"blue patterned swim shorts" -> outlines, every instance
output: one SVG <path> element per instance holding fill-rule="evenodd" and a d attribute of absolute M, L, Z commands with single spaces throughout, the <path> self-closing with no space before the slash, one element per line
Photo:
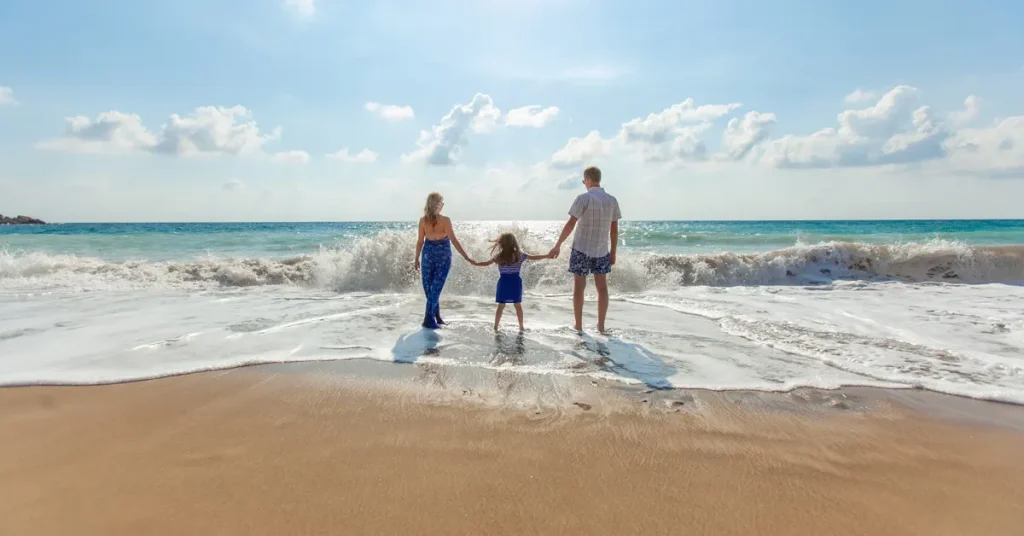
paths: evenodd
<path fill-rule="evenodd" d="M 586 276 L 592 274 L 607 274 L 611 272 L 611 265 L 610 254 L 598 258 L 590 257 L 574 249 L 571 252 L 569 266 L 569 272 L 579 276 Z"/>

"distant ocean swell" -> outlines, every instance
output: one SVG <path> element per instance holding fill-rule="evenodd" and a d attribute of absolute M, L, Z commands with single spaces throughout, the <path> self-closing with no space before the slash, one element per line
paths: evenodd
<path fill-rule="evenodd" d="M 611 280 L 612 287 L 629 292 L 684 286 L 736 286 L 825 284 L 838 280 L 891 280 L 904 282 L 999 283 L 1024 282 L 1024 246 L 974 246 L 955 241 L 933 240 L 924 242 L 878 244 L 839 242 L 802 243 L 761 253 L 666 254 L 623 248 Z M 90 257 L 0 249 L 0 287 L 8 286 L 92 290 L 151 288 L 196 288 L 288 285 L 338 291 L 389 292 L 416 291 L 419 276 L 413 271 L 414 237 L 410 232 L 389 230 L 339 246 L 321 247 L 317 253 L 286 258 L 222 258 L 213 256 L 189 262 L 154 262 L 145 260 L 112 262 Z M 493 292 L 494 270 L 480 269 L 455 261 L 447 292 L 486 295 Z M 563 287 L 569 280 L 564 259 L 534 262 L 523 274 L 528 290 Z M 469 234 L 462 239 L 468 250 L 482 258 L 486 248 L 486 236 Z M 550 247 L 550 242 L 519 232 L 527 251 L 544 252 Z"/>

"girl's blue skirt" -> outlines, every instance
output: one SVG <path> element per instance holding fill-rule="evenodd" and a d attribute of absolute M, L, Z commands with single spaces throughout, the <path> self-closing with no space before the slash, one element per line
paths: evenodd
<path fill-rule="evenodd" d="M 496 289 L 496 303 L 502 304 L 513 303 L 521 303 L 523 292 L 523 282 L 520 274 L 504 274 L 499 277 Z"/>

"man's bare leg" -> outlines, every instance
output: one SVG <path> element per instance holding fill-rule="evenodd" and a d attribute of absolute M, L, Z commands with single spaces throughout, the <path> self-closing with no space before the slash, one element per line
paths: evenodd
<path fill-rule="evenodd" d="M 586 277 L 584 276 L 574 275 L 574 282 L 573 305 L 575 324 L 575 329 L 578 331 L 582 331 L 582 318 L 584 301 L 584 297 L 586 285 Z"/>
<path fill-rule="evenodd" d="M 609 305 L 609 297 L 607 283 L 607 278 L 606 274 L 595 274 L 594 276 L 596 289 L 598 294 L 598 331 L 604 333 L 605 331 L 605 321 Z"/>

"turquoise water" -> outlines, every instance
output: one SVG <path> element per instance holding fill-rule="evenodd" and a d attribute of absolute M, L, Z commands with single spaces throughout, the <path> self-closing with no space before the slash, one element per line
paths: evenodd
<path fill-rule="evenodd" d="M 133 260 L 190 260 L 209 256 L 239 258 L 282 258 L 318 252 L 322 247 L 343 247 L 361 238 L 369 238 L 388 230 L 414 232 L 414 224 L 408 222 L 362 223 L 82 223 L 39 226 L 0 226 L 0 247 L 12 252 L 34 252 L 92 257 L 110 261 Z M 854 242 L 868 244 L 890 244 L 944 240 L 979 246 L 1024 244 L 1024 220 L 909 220 L 903 221 L 725 221 L 623 222 L 620 234 L 621 247 L 625 250 L 684 254 L 729 252 L 740 253 L 765 252 L 803 244 L 830 242 Z M 468 235 L 486 234 L 508 224 L 525 228 L 541 242 L 554 241 L 562 222 L 459 222 L 456 229 Z"/>

